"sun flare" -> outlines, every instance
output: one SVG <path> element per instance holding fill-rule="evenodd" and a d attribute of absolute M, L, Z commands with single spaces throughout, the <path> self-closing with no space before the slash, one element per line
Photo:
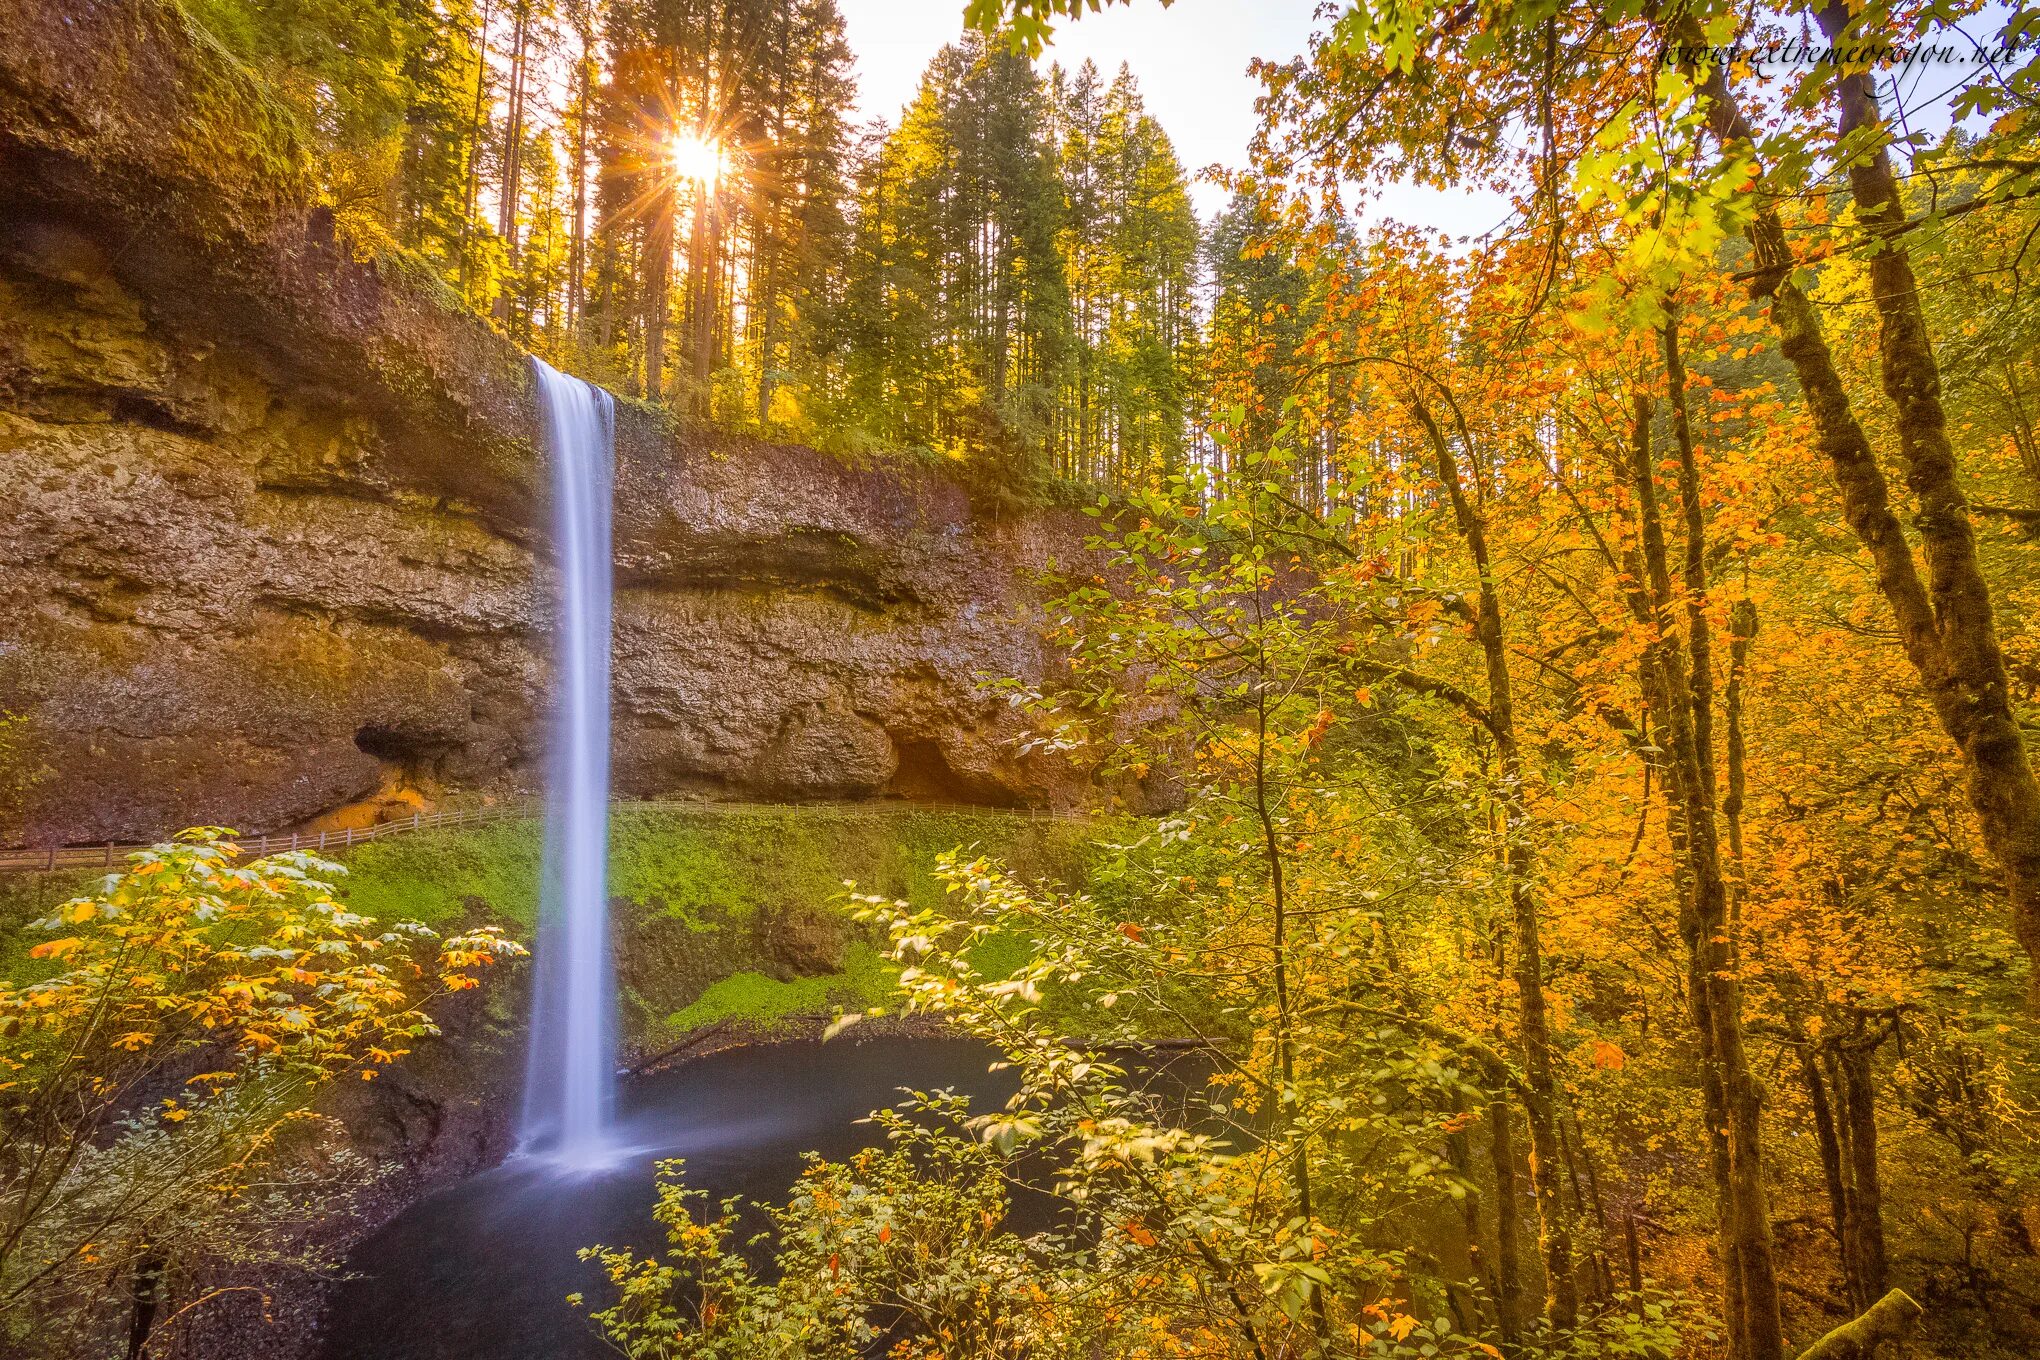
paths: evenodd
<path fill-rule="evenodd" d="M 668 160 L 677 176 L 681 179 L 712 186 L 721 178 L 725 168 L 725 155 L 721 144 L 714 139 L 696 132 L 681 131 L 674 134 L 668 145 Z"/>

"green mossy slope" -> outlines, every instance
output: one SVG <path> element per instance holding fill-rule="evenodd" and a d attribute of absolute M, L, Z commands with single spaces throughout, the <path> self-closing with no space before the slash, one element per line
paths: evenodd
<path fill-rule="evenodd" d="M 1078 883 L 1085 878 L 1095 826 L 985 810 L 942 810 L 876 804 L 854 807 L 799 807 L 695 811 L 620 809 L 612 822 L 610 886 L 629 1039 L 649 1049 L 701 1025 L 732 1019 L 769 1028 L 799 1018 L 882 1003 L 891 995 L 892 969 L 847 917 L 844 884 L 930 906 L 942 897 L 934 869 L 940 854 L 963 847 L 992 854 L 1029 876 Z M 399 837 L 358 848 L 349 858 L 345 892 L 354 907 L 384 920 L 411 919 L 439 928 L 496 919 L 528 938 L 537 917 L 542 828 L 537 822 L 513 822 L 469 830 Z"/>
<path fill-rule="evenodd" d="M 1087 879 L 1101 825 L 988 810 L 924 808 L 880 803 L 849 807 L 789 807 L 700 811 L 619 808 L 612 822 L 610 883 L 628 1040 L 639 1050 L 653 1050 L 700 1026 L 731 1019 L 766 1030 L 835 1011 L 884 1004 L 892 997 L 893 968 L 847 913 L 846 886 L 931 906 L 943 897 L 934 869 L 943 852 L 960 849 L 989 854 L 1026 876 L 1081 886 Z M 399 836 L 355 847 L 344 855 L 340 892 L 354 909 L 384 922 L 412 919 L 442 931 L 495 922 L 528 941 L 537 920 L 543 827 L 533 820 Z M 26 956 L 35 940 L 25 925 L 96 883 L 98 872 L 0 878 L 0 975 L 19 982 L 49 967 Z M 983 947 L 982 967 L 1004 968 L 1026 952 L 1018 943 L 993 939 Z"/>
<path fill-rule="evenodd" d="M 976 845 L 1034 874 L 1051 877 L 1081 875 L 1093 829 L 1086 824 L 990 810 L 940 810 L 873 803 L 857 807 L 797 807 L 704 812 L 620 809 L 612 819 L 610 877 L 611 898 L 666 913 L 699 929 L 717 928 L 790 903 L 821 903 L 842 896 L 844 882 L 927 906 L 940 899 L 933 866 L 940 852 Z M 478 909 L 527 933 L 536 921 L 542 826 L 530 821 L 396 837 L 359 846 L 348 855 L 345 892 L 354 908 L 384 919 L 412 919 L 436 928 L 464 920 Z"/>

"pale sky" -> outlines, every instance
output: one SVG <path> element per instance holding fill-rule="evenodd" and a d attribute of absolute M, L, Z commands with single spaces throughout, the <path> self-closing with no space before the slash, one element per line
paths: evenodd
<path fill-rule="evenodd" d="M 1209 163 L 1240 165 L 1257 122 L 1252 104 L 1260 88 L 1245 72 L 1254 55 L 1284 60 L 1306 49 L 1317 0 L 1178 0 L 1165 10 L 1158 0 L 1136 0 L 1057 24 L 1052 43 L 1038 63 L 1043 70 L 1053 61 L 1073 69 L 1089 58 L 1109 80 L 1123 62 L 1131 65 L 1148 109 L 1172 139 L 1180 159 L 1193 175 Z M 962 34 L 964 0 L 838 0 L 859 74 L 859 116 L 897 123 L 901 107 L 913 98 L 923 69 L 941 47 Z M 1207 215 L 1223 203 L 1221 191 L 1209 184 L 1194 188 L 1199 209 Z"/>
<path fill-rule="evenodd" d="M 1306 50 L 1319 0 L 1178 0 L 1166 9 L 1158 0 L 1135 0 L 1057 24 L 1052 44 L 1038 63 L 1044 70 L 1053 60 L 1073 69 L 1089 57 L 1109 80 L 1123 61 L 1132 67 L 1149 111 L 1170 136 L 1188 172 L 1199 214 L 1208 220 L 1225 200 L 1218 186 L 1196 182 L 1197 173 L 1211 163 L 1240 166 L 1258 121 L 1253 105 L 1261 87 L 1245 73 L 1252 56 L 1284 60 Z M 962 32 L 964 0 L 838 0 L 858 69 L 860 119 L 878 117 L 894 125 L 931 57 Z M 1391 184 L 1365 214 L 1370 222 L 1384 216 L 1461 235 L 1479 235 L 1502 223 L 1510 211 L 1504 199 L 1481 191 L 1443 192 Z M 1939 132 L 1948 125 L 1943 73 L 1914 71 L 1898 78 L 1907 105 L 1915 105 L 1911 127 Z M 1965 27 L 1977 36 L 1994 35 L 2002 21 L 2002 6 L 1994 4 Z"/>
<path fill-rule="evenodd" d="M 1131 66 L 1148 109 L 1172 139 L 1180 159 L 1192 176 L 1211 163 L 1240 166 L 1258 121 L 1253 105 L 1261 86 L 1245 70 L 1252 56 L 1284 60 L 1306 50 L 1318 0 L 1178 0 L 1166 9 L 1156 0 L 1136 0 L 1059 24 L 1039 66 L 1057 62 L 1073 69 L 1090 58 L 1109 80 L 1123 62 Z M 858 67 L 860 118 L 881 117 L 892 125 L 916 92 L 923 69 L 941 47 L 962 33 L 964 0 L 838 0 Z M 1506 210 L 1496 202 L 1413 191 L 1395 191 L 1384 206 L 1397 217 L 1459 232 L 1478 233 L 1499 223 Z M 1199 213 L 1208 219 L 1225 201 L 1217 185 L 1192 183 Z"/>

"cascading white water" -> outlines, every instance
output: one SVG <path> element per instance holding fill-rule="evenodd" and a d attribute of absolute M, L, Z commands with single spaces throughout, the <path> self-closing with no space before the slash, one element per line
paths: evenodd
<path fill-rule="evenodd" d="M 606 876 L 610 754 L 611 546 L 614 404 L 608 393 L 533 358 L 543 439 L 552 467 L 553 519 L 559 591 L 555 627 L 555 709 L 550 750 L 540 925 L 535 955 L 534 1004 L 519 1141 L 522 1151 L 570 1166 L 597 1167 L 611 1159 L 615 1061 L 615 995 L 608 933 Z"/>

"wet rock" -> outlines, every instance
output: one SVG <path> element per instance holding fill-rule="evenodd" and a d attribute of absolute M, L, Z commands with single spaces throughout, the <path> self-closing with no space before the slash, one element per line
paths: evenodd
<path fill-rule="evenodd" d="M 843 912 L 809 904 L 799 904 L 760 914 L 756 923 L 757 945 L 769 975 L 780 981 L 825 975 L 841 969 L 852 934 L 852 925 Z"/>
<path fill-rule="evenodd" d="M 767 750 L 759 766 L 759 777 L 768 787 L 793 795 L 874 793 L 886 787 L 898 770 L 898 755 L 884 727 L 838 703 L 812 704 L 791 714 Z"/>

